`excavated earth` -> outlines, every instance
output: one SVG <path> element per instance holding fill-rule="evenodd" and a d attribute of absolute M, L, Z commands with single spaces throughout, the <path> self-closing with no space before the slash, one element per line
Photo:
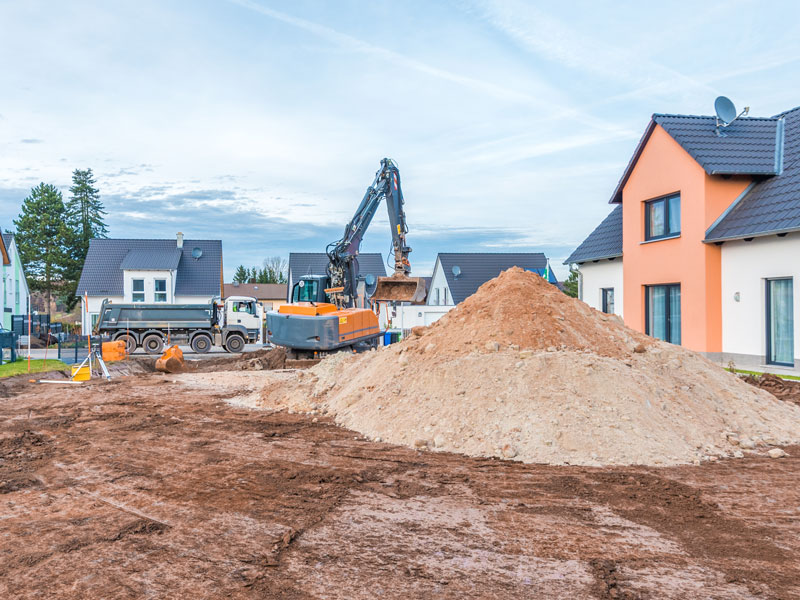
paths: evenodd
<path fill-rule="evenodd" d="M 414 449 L 370 441 L 319 416 L 250 410 L 231 404 L 243 377 L 265 377 L 263 372 L 218 373 L 218 387 L 183 385 L 195 375 L 143 374 L 80 386 L 54 387 L 18 381 L 5 386 L 0 405 L 0 597 L 93 599 L 164 598 L 398 598 L 675 598 L 800 598 L 800 447 L 785 447 L 788 457 L 777 459 L 746 453 L 743 459 L 723 459 L 698 466 L 648 467 L 548 466 Z"/>

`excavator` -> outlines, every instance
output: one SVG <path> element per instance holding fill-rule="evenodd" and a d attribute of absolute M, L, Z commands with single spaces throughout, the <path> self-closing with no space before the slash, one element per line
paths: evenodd
<path fill-rule="evenodd" d="M 411 267 L 408 256 L 412 249 L 406 243 L 407 226 L 399 171 L 393 160 L 384 158 L 354 215 L 345 228 L 342 238 L 328 245 L 326 251 L 329 261 L 325 275 L 305 275 L 292 286 L 291 302 L 267 313 L 267 329 L 270 343 L 288 348 L 291 358 L 311 357 L 347 348 L 368 347 L 375 344 L 381 333 L 376 315 L 370 306 L 358 306 L 358 258 L 361 242 L 381 202 L 385 199 L 391 228 L 394 272 L 391 276 L 378 278 L 375 290 L 368 298 L 368 304 L 382 301 L 397 302 L 423 303 L 427 295 L 424 279 L 410 277 Z"/>

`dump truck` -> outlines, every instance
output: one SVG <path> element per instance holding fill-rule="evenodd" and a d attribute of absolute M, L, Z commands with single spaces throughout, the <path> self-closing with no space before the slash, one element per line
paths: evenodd
<path fill-rule="evenodd" d="M 264 317 L 262 305 L 254 298 L 243 296 L 231 296 L 222 301 L 217 299 L 205 304 L 117 303 L 106 300 L 102 303 L 94 331 L 95 335 L 108 335 L 113 341 L 122 340 L 126 345 L 126 352 L 130 354 L 140 347 L 153 356 L 161 354 L 166 344 L 187 343 L 196 353 L 206 353 L 214 346 L 220 346 L 232 353 L 242 352 L 246 343 L 262 343 Z"/>
<path fill-rule="evenodd" d="M 408 256 L 412 249 L 406 243 L 407 226 L 399 171 L 393 160 L 384 157 L 380 167 L 351 220 L 346 226 L 342 238 L 328 245 L 327 250 L 329 261 L 326 273 L 303 276 L 293 286 L 289 303 L 267 313 L 267 332 L 270 343 L 288 348 L 290 358 L 302 358 L 312 355 L 349 348 L 367 347 L 376 344 L 381 333 L 376 315 L 371 307 L 357 306 L 358 268 L 358 256 L 362 239 L 382 200 L 386 201 L 392 236 L 394 271 L 393 276 L 377 278 L 375 290 L 368 301 L 374 306 L 377 301 L 423 303 L 426 298 L 426 288 L 423 278 L 410 278 L 411 267 Z"/>

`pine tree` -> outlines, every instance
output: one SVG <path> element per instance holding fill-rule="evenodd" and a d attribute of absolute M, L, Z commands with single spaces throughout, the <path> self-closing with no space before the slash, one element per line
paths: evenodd
<path fill-rule="evenodd" d="M 51 184 L 40 183 L 23 202 L 20 216 L 15 221 L 17 245 L 28 279 L 31 291 L 41 291 L 45 293 L 48 316 L 50 313 L 51 296 L 54 290 L 62 288 L 67 261 L 67 245 L 72 236 L 66 222 L 65 208 L 61 192 Z"/>
<path fill-rule="evenodd" d="M 84 170 L 74 169 L 72 176 L 71 197 L 66 205 L 66 218 L 70 233 L 67 243 L 68 248 L 64 290 L 62 299 L 67 303 L 69 310 L 73 307 L 78 299 L 75 294 L 77 284 L 89 247 L 90 240 L 94 238 L 106 238 L 108 230 L 104 220 L 106 212 L 100 198 L 98 189 L 93 186 L 96 182 L 91 168 Z"/>
<path fill-rule="evenodd" d="M 579 273 L 577 269 L 571 269 L 568 278 L 563 282 L 564 293 L 572 297 L 577 298 L 579 294 Z"/>
<path fill-rule="evenodd" d="M 236 283 L 246 283 L 249 277 L 248 271 L 243 265 L 239 265 L 236 270 L 233 280 Z"/>

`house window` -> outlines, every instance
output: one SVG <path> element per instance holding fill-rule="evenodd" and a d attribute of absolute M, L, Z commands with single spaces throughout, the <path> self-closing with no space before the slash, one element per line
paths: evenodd
<path fill-rule="evenodd" d="M 167 296 L 166 279 L 154 279 L 154 287 L 155 293 L 154 298 L 155 302 L 167 302 Z"/>
<path fill-rule="evenodd" d="M 614 314 L 614 288 L 601 288 L 601 300 L 602 312 L 610 314 Z"/>
<path fill-rule="evenodd" d="M 434 300 L 433 304 L 435 305 L 439 305 L 440 303 L 440 288 L 435 288 Z"/>
<path fill-rule="evenodd" d="M 144 285 L 144 279 L 132 279 L 132 302 L 145 302 Z"/>
<path fill-rule="evenodd" d="M 99 318 L 99 313 L 92 313 L 90 314 L 91 322 L 91 329 L 94 330 Z"/>
<path fill-rule="evenodd" d="M 766 280 L 766 312 L 767 334 L 767 362 L 770 364 L 794 366 L 793 282 L 792 277 Z"/>
<path fill-rule="evenodd" d="M 669 285 L 662 285 L 646 286 L 646 334 L 651 336 L 677 345 L 681 345 L 681 293 L 679 283 Z"/>
<path fill-rule="evenodd" d="M 678 236 L 681 230 L 680 221 L 681 210 L 680 205 L 680 193 L 670 196 L 650 201 L 645 203 L 645 240 L 654 240 Z"/>
<path fill-rule="evenodd" d="M 19 280 L 15 278 L 15 303 L 18 308 L 20 301 L 20 295 Z"/>
<path fill-rule="evenodd" d="M 445 287 L 443 290 L 443 296 L 444 300 L 443 303 L 444 305 L 448 305 L 448 288 Z"/>

